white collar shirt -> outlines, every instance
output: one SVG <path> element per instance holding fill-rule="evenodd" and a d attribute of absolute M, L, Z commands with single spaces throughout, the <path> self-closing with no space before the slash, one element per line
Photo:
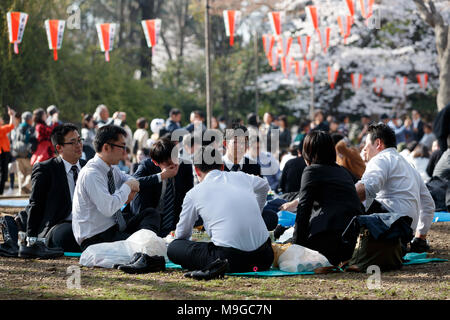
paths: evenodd
<path fill-rule="evenodd" d="M 71 169 L 73 165 L 65 160 L 61 157 L 60 157 L 64 165 L 67 178 L 68 185 L 69 187 L 71 201 L 73 199 L 75 184 L 73 175 L 73 171 Z M 75 165 L 78 169 L 78 173 L 80 172 L 81 168 L 81 167 L 78 160 Z M 70 213 L 68 217 L 66 218 L 67 222 L 72 220 L 72 213 Z"/>

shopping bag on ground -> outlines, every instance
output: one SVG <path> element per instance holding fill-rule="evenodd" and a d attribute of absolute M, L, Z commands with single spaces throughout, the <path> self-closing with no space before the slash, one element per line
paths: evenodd
<path fill-rule="evenodd" d="M 316 268 L 332 266 L 327 259 L 327 258 L 318 252 L 302 246 L 296 244 L 292 244 L 285 252 L 281 254 L 278 260 L 279 269 L 283 271 L 290 272 L 299 272 L 314 271 Z"/>

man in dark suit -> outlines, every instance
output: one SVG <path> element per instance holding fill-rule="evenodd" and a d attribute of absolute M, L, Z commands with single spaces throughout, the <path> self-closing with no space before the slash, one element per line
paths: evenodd
<path fill-rule="evenodd" d="M 262 177 L 261 172 L 261 167 L 255 160 L 251 160 L 244 154 L 248 151 L 249 145 L 249 132 L 245 126 L 240 125 L 236 125 L 231 129 L 225 131 L 223 144 L 226 152 L 222 159 L 224 164 L 224 171 L 241 171 L 248 174 L 251 174 Z"/>
<path fill-rule="evenodd" d="M 63 251 L 79 252 L 81 251 L 74 238 L 71 222 L 72 218 L 72 200 L 76 182 L 79 172 L 86 162 L 80 159 L 82 154 L 82 141 L 77 127 L 71 124 L 64 124 L 54 128 L 51 137 L 52 142 L 59 156 L 37 164 L 33 167 L 32 176 L 32 191 L 26 211 L 27 216 L 26 231 L 26 242 L 23 236 L 18 238 L 20 242 L 19 251 L 19 257 L 28 258 L 51 258 L 63 255 Z M 45 238 L 45 244 L 38 239 Z"/>
<path fill-rule="evenodd" d="M 301 154 L 303 146 L 303 138 L 298 147 L 297 152 L 298 156 L 297 157 L 286 162 L 282 172 L 278 188 L 279 192 L 280 190 L 283 194 L 290 193 L 294 193 L 292 192 L 298 193 L 300 189 L 301 183 L 302 173 L 306 166 L 304 159 Z"/>
<path fill-rule="evenodd" d="M 140 191 L 131 203 L 131 210 L 133 214 L 138 214 L 145 210 L 150 211 L 153 218 L 153 230 L 159 237 L 164 237 L 174 230 L 178 222 L 182 204 L 186 193 L 193 187 L 193 182 L 192 169 L 190 164 L 178 163 L 177 153 L 174 149 L 175 143 L 167 138 L 161 138 L 154 143 L 150 150 L 150 158 L 142 162 L 133 176 L 140 182 Z"/>
<path fill-rule="evenodd" d="M 424 124 L 422 120 L 421 121 L 421 116 L 419 112 L 416 110 L 412 110 L 412 116 L 413 124 L 412 122 L 413 130 L 413 137 L 415 141 L 420 141 L 422 138 L 424 134 Z"/>

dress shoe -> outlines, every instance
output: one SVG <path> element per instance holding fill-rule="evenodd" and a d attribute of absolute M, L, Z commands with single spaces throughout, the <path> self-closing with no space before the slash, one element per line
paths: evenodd
<path fill-rule="evenodd" d="M 163 271 L 165 270 L 165 261 L 164 257 L 160 256 L 149 256 L 143 252 L 138 259 L 133 263 L 128 264 L 119 266 L 118 269 L 126 273 L 133 274 L 138 274 Z"/>
<path fill-rule="evenodd" d="M 219 278 L 223 278 L 225 273 L 227 272 L 229 268 L 229 264 L 227 259 L 221 259 L 219 258 L 214 261 L 201 270 L 192 271 L 189 275 L 185 274 L 186 277 L 191 277 L 197 280 L 209 280 Z"/>
<path fill-rule="evenodd" d="M 141 252 L 138 252 L 134 253 L 134 254 L 129 262 L 125 264 L 114 264 L 113 267 L 115 269 L 119 269 L 120 266 L 132 264 L 134 263 L 141 257 L 142 253 Z"/>
<path fill-rule="evenodd" d="M 47 247 L 43 242 L 37 241 L 33 245 L 29 246 L 25 245 L 19 245 L 19 252 L 18 256 L 21 258 L 30 258 L 49 259 L 56 258 L 60 257 L 64 255 L 64 251 L 60 248 L 51 248 Z"/>
<path fill-rule="evenodd" d="M 415 238 L 411 241 L 410 246 L 410 252 L 420 253 L 424 252 L 428 252 L 430 250 L 430 246 L 428 244 L 426 240 L 419 238 Z"/>
<path fill-rule="evenodd" d="M 19 248 L 16 242 L 15 242 L 10 239 L 8 239 L 8 240 L 1 244 L 0 245 L 0 256 L 7 257 L 18 257 L 18 254 Z"/>

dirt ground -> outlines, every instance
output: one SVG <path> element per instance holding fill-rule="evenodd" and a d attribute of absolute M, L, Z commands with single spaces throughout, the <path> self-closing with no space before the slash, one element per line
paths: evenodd
<path fill-rule="evenodd" d="M 0 258 L 0 300 L 28 299 L 35 300 L 78 300 L 82 299 L 121 300 L 224 300 L 269 299 L 273 300 L 310 299 L 330 299 L 411 300 L 422 299 L 449 300 L 450 285 L 449 262 L 430 263 L 421 265 L 404 266 L 400 271 L 381 273 L 380 288 L 370 289 L 368 285 L 369 274 L 342 273 L 336 274 L 260 278 L 227 276 L 223 279 L 208 281 L 198 281 L 185 278 L 182 270 L 169 270 L 163 272 L 140 275 L 129 275 L 117 270 L 96 268 L 79 267 L 77 258 L 63 258 L 52 260 L 28 260 L 17 258 Z M 449 244 L 450 236 L 450 222 L 433 223 L 429 235 L 429 240 L 432 250 L 428 256 L 450 260 Z M 70 272 L 71 268 L 80 271 L 79 285 L 73 280 L 75 274 Z"/>

